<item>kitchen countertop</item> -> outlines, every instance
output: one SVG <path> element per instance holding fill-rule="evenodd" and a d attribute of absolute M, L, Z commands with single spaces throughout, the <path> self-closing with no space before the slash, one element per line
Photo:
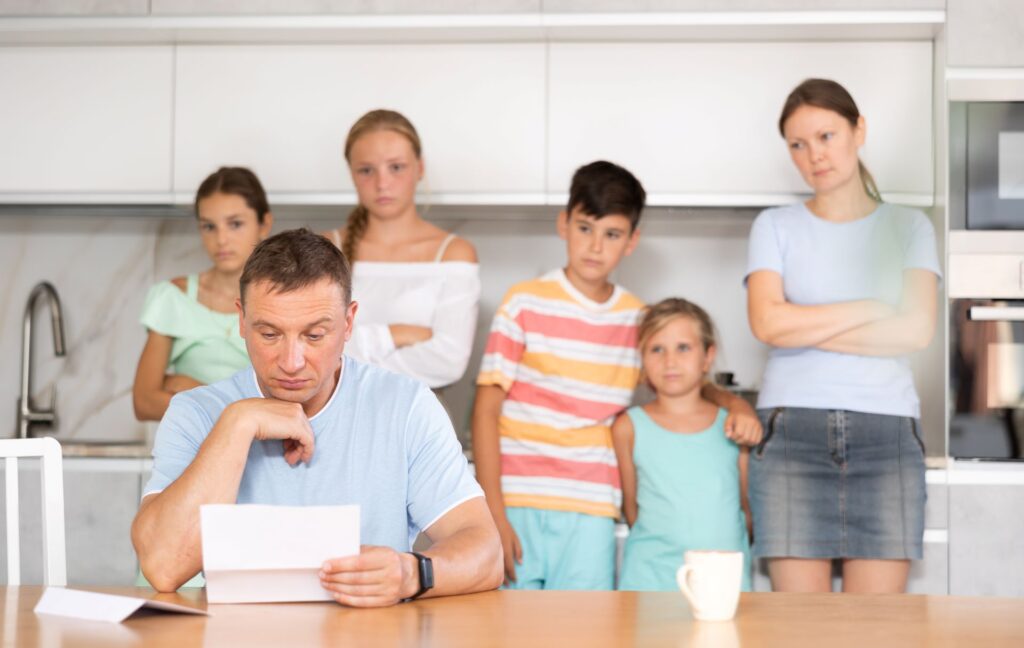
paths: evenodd
<path fill-rule="evenodd" d="M 135 442 L 84 442 L 67 440 L 61 442 L 63 457 L 129 458 L 144 459 L 150 458 L 153 450 L 145 443 L 141 441 Z"/>

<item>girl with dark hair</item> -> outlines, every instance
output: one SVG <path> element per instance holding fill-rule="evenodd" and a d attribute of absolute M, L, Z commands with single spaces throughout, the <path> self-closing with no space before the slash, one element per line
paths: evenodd
<path fill-rule="evenodd" d="M 248 365 L 249 359 L 239 331 L 238 312 L 234 303 L 239 296 L 239 279 L 246 261 L 256 245 L 270 234 L 273 219 L 264 191 L 257 177 L 248 168 L 222 167 L 203 181 L 197 192 L 194 207 L 202 243 L 213 265 L 204 272 L 161 282 L 150 289 L 144 304 L 141 321 L 148 331 L 148 337 L 138 364 L 133 390 L 133 400 L 136 417 L 140 420 L 160 420 L 175 393 L 224 379 Z"/>
<path fill-rule="evenodd" d="M 921 559 L 925 494 L 925 456 L 918 420 L 920 406 L 907 356 L 928 346 L 935 329 L 939 270 L 933 225 L 921 211 L 883 203 L 875 183 L 858 156 L 866 136 L 866 123 L 849 93 L 834 80 L 808 79 L 790 93 L 778 123 L 795 165 L 815 194 L 807 202 L 762 211 L 752 226 L 747 277 L 749 323 L 756 338 L 772 346 L 757 405 L 766 433 L 750 459 L 750 496 L 754 522 L 754 555 L 767 558 L 773 589 L 780 591 L 831 591 L 832 560 L 842 562 L 843 592 L 903 592 L 912 559 Z"/>
<path fill-rule="evenodd" d="M 365 114 L 352 126 L 345 143 L 344 152 L 360 202 L 350 214 L 345 227 L 323 234 L 342 250 L 352 266 L 353 280 L 352 298 L 359 303 L 355 328 L 344 352 L 360 361 L 371 363 L 417 378 L 431 387 L 442 387 L 460 380 L 468 363 L 475 331 L 480 288 L 478 261 L 472 244 L 424 220 L 416 211 L 415 190 L 424 173 L 420 138 L 411 122 L 398 112 L 379 109 Z"/>

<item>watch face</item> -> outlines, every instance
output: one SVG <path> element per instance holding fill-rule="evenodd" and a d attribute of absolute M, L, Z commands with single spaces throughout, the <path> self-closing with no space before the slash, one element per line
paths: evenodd
<path fill-rule="evenodd" d="M 412 597 L 404 600 L 409 601 L 414 600 L 430 589 L 434 588 L 434 580 L 432 562 L 430 558 L 416 552 L 409 552 L 417 559 L 419 582 L 419 590 Z"/>
<path fill-rule="evenodd" d="M 424 591 L 433 587 L 434 585 L 434 579 L 432 561 L 430 558 L 423 556 L 419 556 L 420 576 L 420 585 L 422 590 Z"/>

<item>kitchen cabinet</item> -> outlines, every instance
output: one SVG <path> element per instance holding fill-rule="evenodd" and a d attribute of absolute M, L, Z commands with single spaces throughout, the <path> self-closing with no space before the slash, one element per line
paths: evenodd
<path fill-rule="evenodd" d="M 399 110 L 415 124 L 423 142 L 426 176 L 420 187 L 422 200 L 429 205 L 432 193 L 442 196 L 492 194 L 526 194 L 544 191 L 544 138 L 545 46 L 541 44 L 489 44 L 304 46 L 183 46 L 178 49 L 175 85 L 175 192 L 191 193 L 206 175 L 223 164 L 250 166 L 261 178 L 268 190 L 279 195 L 296 192 L 352 195 L 353 190 L 343 155 L 343 141 L 352 123 L 367 110 L 383 107 Z"/>
<path fill-rule="evenodd" d="M 1019 299 L 1024 298 L 1024 255 L 1010 254 L 950 253 L 949 258 L 948 297 L 952 299 L 961 298 L 1000 298 Z"/>
<path fill-rule="evenodd" d="M 148 473 L 149 461 L 138 459 L 72 458 L 64 457 L 65 535 L 68 585 L 134 585 L 138 567 L 130 536 L 130 528 L 140 501 L 143 472 Z M 22 460 L 19 474 L 21 529 L 22 582 L 28 584 L 41 583 L 42 571 L 39 475 L 38 461 Z M 0 573 L 0 582 L 6 582 L 6 554 L 4 550 Z M 0 494 L 5 489 L 0 480 Z M 0 475 L 5 471 L 0 464 Z"/>
<path fill-rule="evenodd" d="M 947 65 L 951 67 L 1024 67 L 1024 7 L 1019 0 L 947 0 Z"/>
<path fill-rule="evenodd" d="M 986 595 L 999 596 L 1024 596 L 1024 495 L 1024 479 L 1016 478 L 1013 483 L 993 484 L 950 484 L 949 578 L 950 594 L 966 596 Z M 1016 466 L 1015 474 L 1020 475 L 1020 467 Z"/>
<path fill-rule="evenodd" d="M 0 47 L 0 85 L 3 89 L 0 120 L 0 201 L 13 200 L 11 194 L 120 192 L 168 192 L 170 188 L 172 115 L 172 48 L 164 46 L 115 47 Z"/>
<path fill-rule="evenodd" d="M 272 15 L 276 14 L 315 15 L 359 14 L 368 15 L 409 14 L 443 14 L 514 13 L 536 12 L 540 10 L 541 0 L 489 0 L 484 3 L 474 0 L 436 0 L 428 5 L 420 0 L 362 0 L 358 2 L 346 0 L 262 0 L 258 3 L 240 2 L 236 0 L 150 0 L 152 15 L 238 15 L 243 14 Z"/>
<path fill-rule="evenodd" d="M 146 15 L 149 11 L 150 0 L 34 0 L 30 2 L 23 0 L 0 0 L 0 16 L 111 16 Z"/>
<path fill-rule="evenodd" d="M 912 10 L 941 10 L 945 8 L 945 0 L 731 0 L 727 4 L 729 12 L 796 11 L 889 11 Z M 578 13 L 659 11 L 664 12 L 719 12 L 724 9 L 721 0 L 660 0 L 653 2 L 636 3 L 632 0 L 588 0 L 584 2 L 577 0 L 544 0 L 543 7 L 545 12 L 555 13 L 566 12 Z"/>
<path fill-rule="evenodd" d="M 810 42 L 748 43 L 552 43 L 550 47 L 548 184 L 552 191 L 566 191 L 573 171 L 581 164 L 601 157 L 624 165 L 639 176 L 656 204 L 763 204 L 808 190 L 792 164 L 777 128 L 777 119 L 788 91 L 807 77 L 828 77 L 841 82 L 852 93 L 867 121 L 867 142 L 861 154 L 883 191 L 896 203 L 909 194 L 911 203 L 931 203 L 934 175 L 932 132 L 932 48 L 930 42 Z"/>

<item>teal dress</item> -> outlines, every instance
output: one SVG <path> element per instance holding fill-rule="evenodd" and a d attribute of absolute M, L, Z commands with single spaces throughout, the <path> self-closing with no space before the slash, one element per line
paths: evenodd
<path fill-rule="evenodd" d="M 750 591 L 750 552 L 745 517 L 741 507 L 738 446 L 725 436 L 724 423 L 728 412 L 721 408 L 712 426 L 696 433 L 677 433 L 661 428 L 641 407 L 632 407 L 627 411 L 634 428 L 634 447 L 633 456 L 637 477 L 638 517 L 626 541 L 619 585 L 619 590 L 678 591 L 675 575 L 687 550 L 724 550 L 741 551 L 744 555 L 743 591 Z"/>
<path fill-rule="evenodd" d="M 185 293 L 168 280 L 153 286 L 146 297 L 140 320 L 147 329 L 173 339 L 168 368 L 169 372 L 190 376 L 205 385 L 227 378 L 250 364 L 245 344 L 239 333 L 239 318 L 237 313 L 220 313 L 210 309 L 198 302 L 198 275 L 188 275 Z"/>

